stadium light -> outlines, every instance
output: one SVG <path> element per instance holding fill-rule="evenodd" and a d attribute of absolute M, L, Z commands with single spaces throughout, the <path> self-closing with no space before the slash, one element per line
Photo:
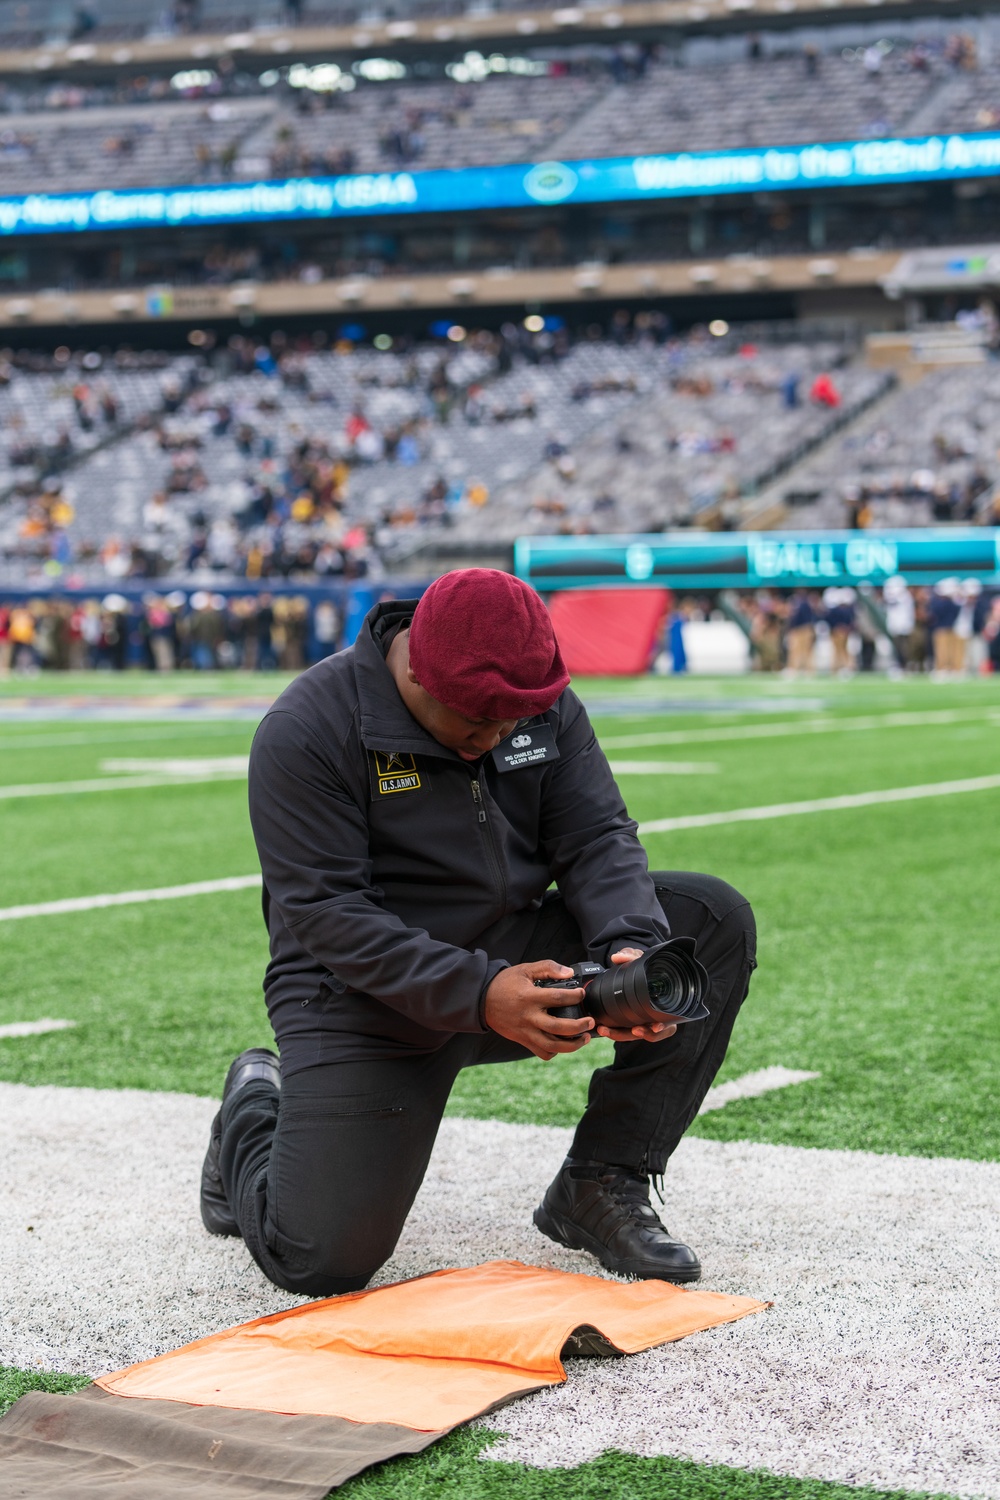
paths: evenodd
<path fill-rule="evenodd" d="M 459 61 L 446 64 L 445 72 L 457 82 L 481 82 L 492 74 L 513 74 L 521 76 L 544 76 L 550 71 L 546 62 L 519 56 L 508 56 L 496 52 L 487 57 L 477 51 L 473 50 L 465 53 L 463 58 Z"/>
<path fill-rule="evenodd" d="M 298 89 L 304 88 L 316 92 L 332 92 L 344 87 L 343 71 L 336 63 L 323 63 L 310 66 L 301 63 L 292 65 L 288 71 L 288 82 L 291 87 Z"/>
<path fill-rule="evenodd" d="M 711 335 L 719 338 L 723 337 L 729 333 L 729 325 L 727 321 L 723 319 L 713 319 L 708 326 L 708 330 Z"/>
<path fill-rule="evenodd" d="M 188 69 L 174 74 L 170 80 L 170 86 L 177 91 L 183 91 L 207 87 L 216 80 L 217 76 L 215 70 L 205 69 Z"/>
<path fill-rule="evenodd" d="M 449 341 L 457 343 L 464 341 L 467 335 L 467 331 L 462 325 L 454 324 L 447 329 L 447 337 Z"/>
<path fill-rule="evenodd" d="M 529 333 L 539 333 L 544 330 L 545 322 L 543 317 L 537 314 L 533 314 L 525 317 L 523 321 L 523 326 Z"/>
<path fill-rule="evenodd" d="M 370 82 L 392 81 L 404 78 L 407 72 L 405 65 L 397 60 L 378 57 L 359 60 L 352 65 L 352 72 Z"/>

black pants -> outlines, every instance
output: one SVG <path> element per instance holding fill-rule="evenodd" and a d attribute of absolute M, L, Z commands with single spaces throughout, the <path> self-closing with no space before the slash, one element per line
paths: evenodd
<path fill-rule="evenodd" d="M 229 1200 L 251 1254 L 270 1281 L 292 1292 L 323 1296 L 361 1289 L 391 1255 L 425 1173 L 452 1084 L 464 1066 L 519 1060 L 531 1054 L 500 1036 L 454 1034 L 438 1051 L 409 1058 L 335 1063 L 299 1072 L 284 1081 L 280 1095 L 266 1083 L 250 1083 L 230 1098 L 222 1114 L 221 1170 Z M 691 1123 L 721 1063 L 755 963 L 755 927 L 749 903 L 731 887 L 714 877 L 685 873 L 655 873 L 653 878 L 673 936 L 691 935 L 713 980 L 709 1020 L 683 1025 L 665 1042 L 616 1043 L 614 1062 L 592 1074 L 587 1107 L 573 1138 L 572 1155 L 658 1174 Z M 482 942 L 492 956 L 523 963 L 548 957 L 570 965 L 585 957 L 578 928 L 558 895 L 549 895 L 539 910 L 508 919 Z"/>

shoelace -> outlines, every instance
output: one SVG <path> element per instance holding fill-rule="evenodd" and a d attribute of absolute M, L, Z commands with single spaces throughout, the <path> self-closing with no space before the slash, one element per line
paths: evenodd
<path fill-rule="evenodd" d="M 652 1181 L 645 1174 L 629 1171 L 623 1168 L 610 1168 L 598 1178 L 611 1196 L 621 1203 L 631 1212 L 637 1210 L 641 1216 L 657 1216 L 649 1201 L 649 1189 Z M 662 1185 L 662 1175 L 654 1180 L 659 1200 L 663 1204 Z"/>

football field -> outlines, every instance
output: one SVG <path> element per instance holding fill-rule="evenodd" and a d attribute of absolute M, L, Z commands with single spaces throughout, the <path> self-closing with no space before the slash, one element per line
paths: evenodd
<path fill-rule="evenodd" d="M 624 1361 L 570 1361 L 568 1384 L 514 1404 L 426 1452 L 359 1476 L 343 1493 L 359 1497 L 732 1497 L 736 1500 L 928 1493 L 1000 1500 L 998 1237 L 1000 1174 L 998 919 L 1000 915 L 1000 682 L 749 679 L 578 682 L 655 868 L 708 870 L 743 890 L 758 914 L 759 967 L 716 1088 L 666 1175 L 664 1221 L 701 1254 L 705 1287 L 771 1300 L 769 1312 Z M 38 1383 L 54 1389 L 295 1302 L 262 1279 L 241 1244 L 208 1238 L 198 1219 L 196 1177 L 225 1068 L 242 1047 L 271 1043 L 259 987 L 266 955 L 255 854 L 246 811 L 245 761 L 256 722 L 281 679 L 213 676 L 169 682 L 103 675 L 0 683 L 0 1120 L 5 1136 L 0 1191 L 4 1294 L 0 1308 L 0 1405 Z M 430 1173 L 398 1250 L 379 1281 L 500 1257 L 595 1271 L 587 1257 L 557 1248 L 531 1228 L 531 1210 L 559 1164 L 594 1066 L 611 1048 L 601 1041 L 568 1058 L 468 1070 L 458 1080 Z"/>

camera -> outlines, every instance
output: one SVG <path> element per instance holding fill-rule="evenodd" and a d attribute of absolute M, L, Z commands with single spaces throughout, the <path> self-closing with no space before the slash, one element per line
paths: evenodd
<path fill-rule="evenodd" d="M 546 979 L 535 981 L 538 987 L 563 990 L 583 987 L 585 992 L 582 1004 L 550 1008 L 552 1014 L 571 1019 L 592 1016 L 598 1024 L 618 1029 L 664 1022 L 676 1024 L 704 1019 L 710 1014 L 704 1002 L 712 984 L 707 971 L 694 954 L 695 940 L 689 936 L 669 940 L 649 950 L 635 960 L 608 968 L 592 962 L 574 964 L 572 979 Z"/>

